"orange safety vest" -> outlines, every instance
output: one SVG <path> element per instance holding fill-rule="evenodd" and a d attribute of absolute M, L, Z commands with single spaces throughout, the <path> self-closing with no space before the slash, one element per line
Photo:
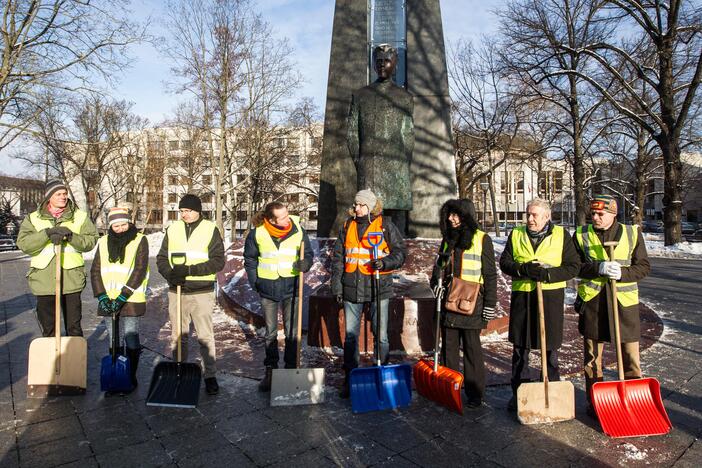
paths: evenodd
<path fill-rule="evenodd" d="M 358 235 L 357 224 L 355 220 L 351 220 L 348 224 L 345 242 L 345 272 L 352 273 L 358 269 L 363 275 L 371 275 L 375 272 L 370 265 L 370 261 L 373 260 L 373 247 L 370 243 L 368 237 L 368 232 L 382 232 L 382 216 L 378 216 L 370 225 L 363 235 L 361 240 L 358 239 Z M 383 235 L 383 239 L 378 248 L 378 258 L 381 259 L 389 254 L 390 250 Z M 380 271 L 380 274 L 388 274 L 393 273 L 390 271 Z"/>

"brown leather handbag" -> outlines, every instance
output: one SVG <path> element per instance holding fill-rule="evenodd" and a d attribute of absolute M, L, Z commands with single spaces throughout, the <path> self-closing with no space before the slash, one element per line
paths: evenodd
<path fill-rule="evenodd" d="M 467 281 L 453 275 L 451 283 L 449 287 L 447 298 L 444 306 L 446 310 L 460 314 L 469 316 L 473 314 L 475 309 L 476 303 L 480 290 L 480 283 Z M 453 271 L 454 268 L 454 257 L 452 252 L 450 263 Z"/>

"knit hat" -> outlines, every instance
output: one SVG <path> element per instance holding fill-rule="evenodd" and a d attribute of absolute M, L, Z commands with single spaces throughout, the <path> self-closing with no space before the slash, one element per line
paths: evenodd
<path fill-rule="evenodd" d="M 596 195 L 590 203 L 590 210 L 600 210 L 608 212 L 616 215 L 618 210 L 617 201 L 610 195 L 600 194 Z"/>
<path fill-rule="evenodd" d="M 127 208 L 115 207 L 110 208 L 108 215 L 108 226 L 111 226 L 116 223 L 128 222 L 130 221 Z"/>
<path fill-rule="evenodd" d="M 373 210 L 377 202 L 377 198 L 375 194 L 369 189 L 365 189 L 358 192 L 355 196 L 355 203 L 362 204 L 368 206 L 369 210 Z"/>
<path fill-rule="evenodd" d="M 182 208 L 188 209 L 199 212 L 202 212 L 202 204 L 201 199 L 197 196 L 193 194 L 185 194 L 181 199 L 179 203 L 179 209 L 184 209 Z"/>
<path fill-rule="evenodd" d="M 67 190 L 66 185 L 59 179 L 51 179 L 46 182 L 45 187 L 45 199 L 48 200 L 56 192 L 60 190 Z"/>

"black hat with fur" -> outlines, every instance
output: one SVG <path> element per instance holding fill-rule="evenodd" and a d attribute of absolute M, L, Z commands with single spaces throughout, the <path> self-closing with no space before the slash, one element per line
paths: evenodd
<path fill-rule="evenodd" d="M 476 212 L 475 207 L 472 201 L 467 199 L 452 199 L 443 204 L 440 211 L 440 228 L 443 238 L 451 249 L 456 248 L 467 249 L 471 247 L 473 235 L 478 229 L 478 225 L 476 219 Z M 453 228 L 448 219 L 449 215 L 453 213 L 457 214 L 461 222 L 459 227 Z"/>

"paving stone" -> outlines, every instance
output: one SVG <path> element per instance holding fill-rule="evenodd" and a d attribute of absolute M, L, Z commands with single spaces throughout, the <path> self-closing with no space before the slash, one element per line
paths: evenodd
<path fill-rule="evenodd" d="M 243 414 L 250 413 L 257 410 L 257 408 L 249 402 L 239 397 L 233 397 L 228 399 L 224 399 L 216 402 L 198 405 L 198 411 L 212 421 L 217 422 L 235 417 Z"/>
<path fill-rule="evenodd" d="M 673 466 L 676 468 L 698 468 L 702 459 L 702 441 L 698 439 L 695 441 L 675 463 Z"/>
<path fill-rule="evenodd" d="M 208 467 L 206 468 L 253 467 L 257 466 L 238 448 L 231 445 L 227 445 L 213 451 L 206 452 L 197 454 L 192 457 L 183 459 L 178 461 L 178 467 L 183 468 Z"/>
<path fill-rule="evenodd" d="M 19 461 L 19 457 L 17 449 L 13 448 L 9 450 L 4 450 L 0 451 L 0 465 L 4 468 L 15 468 L 20 466 Z"/>
<path fill-rule="evenodd" d="M 482 466 L 485 464 L 489 464 L 485 459 L 470 451 L 469 447 L 470 445 L 469 441 L 464 442 L 465 446 L 460 447 L 438 436 L 437 438 L 420 445 L 414 447 L 401 453 L 402 457 L 407 459 L 416 464 L 422 466 Z"/>
<path fill-rule="evenodd" d="M 317 467 L 315 468 L 331 467 L 338 466 L 330 460 L 317 450 L 313 449 L 300 454 L 292 455 L 271 465 L 271 467 L 278 468 L 300 468 Z"/>
<path fill-rule="evenodd" d="M 97 460 L 101 468 L 116 468 L 132 466 L 148 467 L 171 466 L 173 461 L 159 441 L 155 440 L 149 440 L 149 441 L 133 445 L 123 447 L 116 450 L 97 455 Z"/>
<path fill-rule="evenodd" d="M 230 443 L 220 432 L 210 428 L 196 428 L 194 429 L 168 435 L 160 439 L 170 457 L 174 459 L 177 463 L 195 454 L 214 451 L 222 447 L 231 445 Z"/>
<path fill-rule="evenodd" d="M 297 435 L 286 429 L 282 428 L 271 432 L 252 435 L 252 436 L 241 440 L 237 443 L 238 447 L 250 457 L 258 465 L 267 465 L 307 451 L 311 448 L 309 444 Z"/>
<path fill-rule="evenodd" d="M 231 442 L 236 443 L 242 439 L 255 435 L 273 432 L 280 429 L 280 425 L 271 419 L 259 413 L 249 413 L 220 421 L 213 426 L 226 437 Z"/>
<path fill-rule="evenodd" d="M 127 445 L 132 445 L 152 439 L 152 433 L 142 418 L 129 405 L 123 405 L 116 408 L 108 407 L 79 414 L 82 425 L 95 453 L 100 454 L 116 450 Z"/>
<path fill-rule="evenodd" d="M 75 411 L 70 401 L 58 398 L 49 400 L 32 399 L 18 400 L 15 401 L 15 410 L 17 422 L 17 426 L 23 426 L 51 420 L 75 414 Z"/>
<path fill-rule="evenodd" d="M 372 465 L 391 458 L 395 453 L 365 436 L 357 433 L 352 433 L 336 439 L 331 442 L 331 443 L 317 449 L 338 466 L 352 467 L 356 467 Z"/>
<path fill-rule="evenodd" d="M 78 437 L 75 436 L 33 446 L 28 448 L 20 448 L 20 458 L 22 466 L 30 467 L 43 466 L 56 466 L 73 462 L 91 457 L 92 453 L 89 441 L 83 437 Z"/>
<path fill-rule="evenodd" d="M 373 467 L 394 468 L 415 467 L 419 466 L 408 459 L 400 455 L 396 455 L 387 460 L 385 460 L 376 464 L 372 465 Z"/>
<path fill-rule="evenodd" d="M 84 459 L 79 460 L 69 463 L 60 465 L 60 468 L 97 468 L 100 466 L 95 458 L 96 457 L 89 457 Z"/>
<path fill-rule="evenodd" d="M 8 429 L 0 430 L 0 456 L 5 453 L 14 452 L 16 448 L 16 436 L 14 427 Z"/>
<path fill-rule="evenodd" d="M 303 421 L 294 425 L 289 426 L 286 428 L 298 436 L 299 438 L 312 447 L 320 447 L 329 444 L 342 437 L 350 433 L 348 428 L 338 423 L 336 419 L 330 418 L 326 418 L 312 421 Z"/>
<path fill-rule="evenodd" d="M 83 434 L 82 428 L 76 414 L 63 417 L 18 428 L 18 434 L 19 446 L 23 448 L 38 444 L 73 436 L 79 436 Z"/>
<path fill-rule="evenodd" d="M 182 409 L 174 410 L 173 408 L 161 407 L 150 407 L 138 405 L 135 409 L 143 419 L 153 433 L 160 436 L 183 431 L 200 427 L 208 424 L 210 420 L 197 409 Z"/>

